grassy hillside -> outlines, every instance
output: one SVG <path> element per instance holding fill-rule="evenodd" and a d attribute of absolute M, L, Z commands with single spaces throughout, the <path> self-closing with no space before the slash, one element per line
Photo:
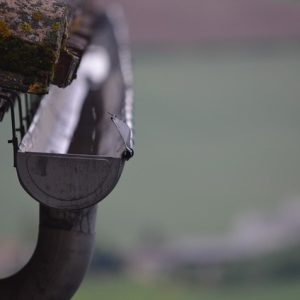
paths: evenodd
<path fill-rule="evenodd" d="M 225 232 L 236 216 L 255 210 L 270 210 L 290 197 L 300 195 L 300 161 L 299 157 L 300 141 L 300 99 L 299 71 L 300 67 L 300 48 L 275 50 L 254 48 L 249 50 L 226 50 L 226 54 L 213 48 L 192 51 L 136 51 L 134 65 L 136 97 L 136 129 L 137 139 L 136 156 L 125 168 L 124 175 L 115 191 L 100 206 L 98 224 L 98 243 L 119 247 L 130 247 L 146 232 L 158 233 L 170 238 Z M 9 126 L 7 118 L 1 128 L 0 186 L 2 191 L 0 204 L 1 214 L 0 238 L 34 239 L 36 234 L 37 206 L 23 191 L 19 185 L 12 164 L 11 146 L 6 144 L 9 134 Z"/>
<path fill-rule="evenodd" d="M 174 238 L 192 235 L 224 232 L 231 224 L 233 218 L 251 211 L 262 210 L 267 211 L 300 194 L 300 161 L 299 157 L 300 141 L 299 131 L 300 89 L 298 74 L 300 66 L 300 54 L 299 50 L 283 49 L 273 52 L 269 49 L 256 49 L 227 52 L 225 55 L 212 49 L 190 52 L 176 52 L 168 51 L 135 55 L 137 154 L 134 160 L 128 164 L 121 182 L 115 192 L 101 205 L 99 222 L 100 236 L 119 245 L 130 246 L 142 232 L 156 231 Z"/>
<path fill-rule="evenodd" d="M 162 284 L 158 285 L 138 283 L 120 279 L 104 280 L 100 278 L 90 280 L 87 282 L 73 299 L 76 300 L 96 300 L 101 299 L 118 300 L 122 299 L 127 300 L 152 300 L 156 299 L 171 300 L 197 300 L 201 299 L 210 300 L 250 300 L 254 299 L 259 300 L 280 300 L 284 299 L 293 300 L 299 299 L 300 289 L 298 282 L 290 283 L 280 283 L 276 286 L 272 285 L 252 285 L 236 288 L 231 287 L 215 288 L 214 287 L 202 288 L 183 286 L 172 284 Z"/>
<path fill-rule="evenodd" d="M 279 48 L 279 50 L 252 48 L 247 51 L 227 48 L 225 52 L 212 48 L 190 51 L 136 51 L 134 69 L 135 77 L 137 146 L 135 159 L 127 164 L 123 177 L 114 192 L 100 205 L 97 229 L 97 241 L 99 245 L 128 248 L 137 243 L 144 234 L 161 234 L 168 238 L 178 238 L 224 232 L 231 226 L 232 220 L 239 215 L 258 210 L 269 211 L 292 197 L 300 195 L 300 161 L 299 157 L 300 141 L 300 87 L 299 82 L 300 48 Z M 251 286 L 236 288 L 203 289 L 178 286 L 174 284 L 146 285 L 121 278 L 108 280 L 96 278 L 86 281 L 74 300 L 119 299 L 173 299 L 240 300 L 255 299 L 260 300 L 299 299 L 299 283 L 280 283 L 276 286 Z M 12 164 L 11 146 L 6 144 L 10 130 L 7 118 L 0 128 L 1 151 L 0 162 L 1 215 L 0 240 L 16 239 L 21 243 L 36 240 L 38 205 L 26 195 L 19 185 Z"/>

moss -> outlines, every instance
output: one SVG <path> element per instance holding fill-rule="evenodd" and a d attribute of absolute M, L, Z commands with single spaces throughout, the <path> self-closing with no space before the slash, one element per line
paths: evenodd
<path fill-rule="evenodd" d="M 0 20 L 0 36 L 3 38 L 7 38 L 11 36 L 12 35 L 11 31 L 7 25 L 4 21 Z"/>
<path fill-rule="evenodd" d="M 43 78 L 53 76 L 53 70 L 56 59 L 56 53 L 50 47 L 46 45 L 34 44 L 21 40 L 15 37 L 8 37 L 6 38 L 0 38 L 0 69 L 4 71 L 8 71 L 26 76 L 35 76 Z"/>
<path fill-rule="evenodd" d="M 55 76 L 56 64 L 59 59 L 61 52 L 65 51 L 66 42 L 71 14 L 68 10 L 69 8 L 66 1 L 54 0 L 49 1 L 49 4 L 44 4 L 45 1 L 38 1 L 35 7 L 27 6 L 26 1 L 13 1 L 12 6 L 0 5 L 1 12 L 0 17 L 0 81 L 6 86 L 13 86 L 18 90 L 27 91 L 31 93 L 42 93 L 46 91 L 48 86 L 53 80 Z M 7 73 L 11 78 L 6 78 Z"/>

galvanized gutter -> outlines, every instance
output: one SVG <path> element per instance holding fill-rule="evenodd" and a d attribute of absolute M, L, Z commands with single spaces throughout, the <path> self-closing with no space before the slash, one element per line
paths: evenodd
<path fill-rule="evenodd" d="M 78 78 L 66 89 L 51 87 L 49 95 L 43 98 L 30 126 L 16 152 L 16 166 L 21 185 L 40 203 L 40 221 L 37 247 L 29 263 L 16 275 L 0 281 L 0 298 L 6 300 L 70 300 L 81 283 L 89 264 L 94 247 L 97 204 L 113 189 L 120 177 L 125 163 L 133 155 L 132 110 L 133 106 L 130 64 L 130 58 L 125 58 L 127 49 L 122 42 L 120 30 L 121 23 L 115 20 L 121 18 L 120 11 L 115 9 L 99 18 L 100 31 L 96 32 L 92 45 L 85 55 L 78 71 Z M 97 59 L 102 60 L 101 65 L 107 68 L 107 73 L 99 72 L 99 68 L 91 68 L 86 66 L 97 66 Z M 94 189 L 93 183 L 98 184 L 100 188 Z"/>

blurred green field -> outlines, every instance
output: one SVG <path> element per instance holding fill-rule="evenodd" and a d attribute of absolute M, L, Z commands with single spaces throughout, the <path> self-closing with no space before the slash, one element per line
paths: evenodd
<path fill-rule="evenodd" d="M 298 300 L 300 293 L 300 286 L 298 282 L 282 284 L 281 282 L 276 285 L 253 285 L 236 288 L 231 287 L 215 288 L 217 287 L 204 288 L 190 287 L 171 284 L 162 284 L 158 285 L 137 283 L 124 279 L 114 279 L 106 280 L 93 278 L 87 281 L 80 290 L 73 300 L 97 300 L 101 299 L 118 300 L 122 299 L 125 300 L 195 300 L 203 299 L 208 300 L 279 300 L 285 299 L 290 300 Z"/>
<path fill-rule="evenodd" d="M 234 48 L 200 48 L 196 50 L 136 50 L 134 56 L 134 66 L 136 101 L 136 158 L 127 164 L 123 177 L 114 192 L 100 205 L 97 229 L 97 244 L 120 248 L 129 248 L 137 243 L 145 232 L 156 232 L 170 239 L 214 233 L 221 233 L 227 230 L 236 216 L 257 210 L 267 211 L 295 196 L 300 196 L 300 161 L 299 157 L 300 143 L 300 87 L 299 80 L 300 58 L 300 46 L 275 47 Z M 1 215 L 0 240 L 7 237 L 16 238 L 20 241 L 36 239 L 37 206 L 19 186 L 12 164 L 11 146 L 6 144 L 9 134 L 8 117 L 0 127 L 1 151 L 0 161 Z"/>
<path fill-rule="evenodd" d="M 281 48 L 276 50 L 271 48 L 260 49 L 256 48 L 234 50 L 226 49 L 226 55 L 220 50 L 206 49 L 191 51 L 138 52 L 135 56 L 136 116 L 137 142 L 136 157 L 125 169 L 125 175 L 114 193 L 101 205 L 98 225 L 99 237 L 117 246 L 130 247 L 145 232 L 156 232 L 174 239 L 182 237 L 225 232 L 231 225 L 234 218 L 252 211 L 268 211 L 295 197 L 300 197 L 300 161 L 299 157 L 300 143 L 300 87 L 299 80 L 300 58 L 300 48 Z"/>
<path fill-rule="evenodd" d="M 195 50 L 176 50 L 135 51 L 134 64 L 136 99 L 136 128 L 137 142 L 135 159 L 127 164 L 122 180 L 113 193 L 100 205 L 97 229 L 97 243 L 101 246 L 127 249 L 137 244 L 145 233 L 155 233 L 170 239 L 226 232 L 235 217 L 253 211 L 268 211 L 289 200 L 300 195 L 300 117 L 300 86 L 299 81 L 300 59 L 300 46 L 295 47 L 234 49 L 219 49 L 211 48 Z M 178 286 L 174 284 L 146 285 L 121 278 L 108 280 L 88 278 L 74 300 L 122 299 L 135 300 L 165 299 L 245 300 L 249 299 L 264 300 L 299 299 L 300 291 L 298 283 L 279 283 L 275 285 L 238 288 L 199 289 Z M 12 164 L 11 146 L 6 144 L 9 134 L 9 124 L 7 118 L 1 128 L 0 184 L 2 200 L 0 204 L 1 215 L 0 240 L 16 239 L 21 243 L 36 240 L 38 207 L 19 186 Z"/>

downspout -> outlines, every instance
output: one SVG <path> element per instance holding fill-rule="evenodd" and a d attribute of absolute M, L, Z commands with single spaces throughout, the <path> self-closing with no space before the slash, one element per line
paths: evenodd
<path fill-rule="evenodd" d="M 0 280 L 0 300 L 70 300 L 78 289 L 89 265 L 95 242 L 95 228 L 97 209 L 97 204 L 88 208 L 72 209 L 61 209 L 53 208 L 40 204 L 39 234 L 36 249 L 28 264 L 18 273 L 6 279 Z M 130 157 L 122 154 L 127 152 L 133 144 L 133 134 L 129 134 L 127 138 L 125 134 L 132 131 L 132 91 L 130 70 L 126 65 L 129 61 L 129 56 L 127 61 L 126 45 L 122 45 L 120 30 L 120 21 L 106 18 L 107 26 L 104 36 L 104 45 L 110 55 L 111 67 L 110 72 L 103 84 L 95 86 L 89 90 L 84 100 L 84 104 L 78 116 L 78 123 L 72 135 L 72 139 L 68 141 L 69 147 L 66 153 L 60 154 L 85 155 L 96 160 L 104 155 L 118 163 L 110 166 L 116 169 L 116 178 L 111 182 L 109 190 L 112 190 L 121 174 L 124 164 L 134 153 L 130 152 Z M 39 141 L 38 146 L 47 149 L 46 144 L 50 142 L 50 135 L 56 142 L 63 131 L 63 126 L 51 136 L 48 131 L 43 135 L 43 128 L 49 129 L 40 125 L 36 122 L 31 129 L 37 127 L 37 137 L 47 137 L 43 139 L 29 139 L 29 141 Z M 67 106 L 63 109 L 58 109 L 62 121 L 70 111 Z M 64 97 L 58 100 L 54 97 L 49 103 L 56 101 L 62 105 Z M 45 151 L 50 160 L 52 154 Z M 65 101 L 71 105 L 76 105 L 71 101 Z M 59 124 L 59 117 L 53 124 Z M 69 98 L 64 100 L 74 100 L 74 96 Z M 119 116 L 122 120 L 118 119 L 114 116 Z M 26 147 L 25 152 L 30 153 Z M 31 136 L 35 131 L 31 130 Z M 44 98 L 43 105 L 46 103 Z"/>
<path fill-rule="evenodd" d="M 18 273 L 11 277 L 0 281 L 0 291 L 1 299 L 8 300 L 70 300 L 80 285 L 85 274 L 90 261 L 94 246 L 95 236 L 95 226 L 97 209 L 96 206 L 86 209 L 75 211 L 63 211 L 40 206 L 40 219 L 38 240 L 36 249 L 29 263 Z"/>

